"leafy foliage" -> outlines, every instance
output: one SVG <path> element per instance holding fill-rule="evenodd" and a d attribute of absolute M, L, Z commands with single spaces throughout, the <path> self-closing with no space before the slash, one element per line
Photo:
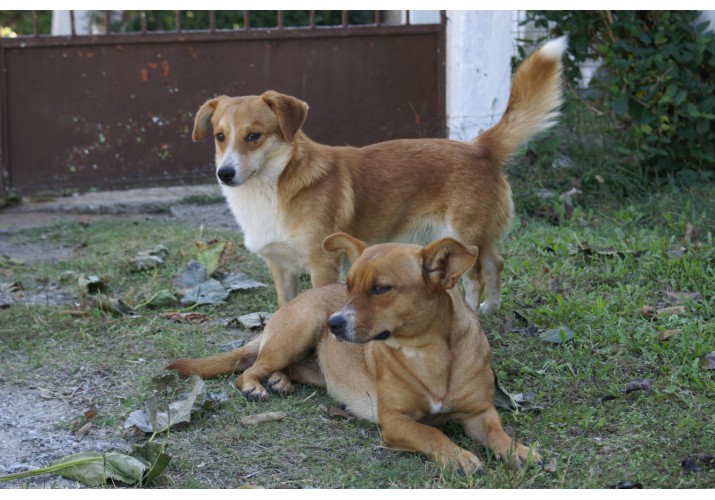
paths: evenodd
<path fill-rule="evenodd" d="M 567 81 L 574 87 L 582 75 L 578 64 L 590 59 L 599 60 L 602 64 L 590 84 L 590 91 L 587 95 L 587 105 L 598 113 L 604 113 L 611 122 L 616 143 L 616 153 L 650 177 L 678 176 L 684 182 L 695 181 L 703 175 L 708 179 L 715 171 L 715 35 L 706 29 L 707 23 L 697 23 L 698 12 L 693 11 L 529 11 L 526 18 L 538 27 L 549 28 L 552 36 L 569 34 L 569 55 L 565 61 Z"/>

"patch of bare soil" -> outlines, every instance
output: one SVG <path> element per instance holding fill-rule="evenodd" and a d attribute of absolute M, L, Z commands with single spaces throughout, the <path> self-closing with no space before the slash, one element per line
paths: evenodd
<path fill-rule="evenodd" d="M 106 380 L 57 389 L 70 381 L 59 375 L 52 379 L 55 389 L 15 384 L 8 380 L 0 379 L 0 476 L 48 466 L 51 461 L 77 453 L 89 451 L 105 452 L 113 450 L 128 451 L 132 448 L 121 436 L 95 425 L 85 437 L 77 437 L 72 429 L 74 420 L 79 419 L 98 396 L 89 394 L 90 387 L 102 387 Z M 0 211 L 0 255 L 29 264 L 41 262 L 60 262 L 71 257 L 73 248 L 52 245 L 48 242 L 25 242 L 12 238 L 12 234 L 26 228 L 48 226 L 70 220 L 90 222 L 103 216 L 97 215 L 80 215 L 68 213 L 29 213 Z M 126 214 L 130 218 L 173 217 L 188 225 L 232 230 L 237 228 L 236 222 L 224 203 L 199 205 L 173 205 L 169 214 Z M 21 303 L 28 304 L 59 305 L 71 302 L 71 297 L 65 297 L 60 290 L 0 291 L 0 307 L 11 307 Z M 50 474 L 26 479 L 0 482 L 0 488 L 81 488 L 82 484 Z M 114 213 L 114 217 L 123 215 Z"/>
<path fill-rule="evenodd" d="M 48 466 L 51 461 L 77 453 L 89 451 L 105 452 L 115 449 L 128 451 L 131 447 L 123 440 L 106 435 L 100 427 L 93 427 L 85 437 L 76 437 L 69 428 L 69 423 L 83 413 L 72 395 L 57 395 L 46 389 L 35 387 L 22 387 L 0 379 L 0 475 L 22 472 Z M 79 483 L 51 474 L 31 477 L 26 479 L 0 482 L 0 488 L 18 488 L 22 487 L 45 488 L 78 488 L 83 486 Z"/>

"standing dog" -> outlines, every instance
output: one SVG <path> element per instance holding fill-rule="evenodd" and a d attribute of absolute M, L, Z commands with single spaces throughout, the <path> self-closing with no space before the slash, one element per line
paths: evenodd
<path fill-rule="evenodd" d="M 386 243 L 371 247 L 341 232 L 326 239 L 323 246 L 331 253 L 345 252 L 352 263 L 344 284 L 335 284 L 308 290 L 280 308 L 269 321 L 262 335 L 241 348 L 202 359 L 180 359 L 167 366 L 183 375 L 196 374 L 206 377 L 243 370 L 235 384 L 248 399 L 263 399 L 268 395 L 261 383 L 268 378 L 268 388 L 280 393 L 290 393 L 294 381 L 322 386 L 356 416 L 381 424 L 383 439 L 388 446 L 429 456 L 441 466 L 470 471 L 483 469 L 482 463 L 473 453 L 458 446 L 433 425 L 449 420 L 458 420 L 470 438 L 492 449 L 497 457 L 514 466 L 542 460 L 537 453 L 512 440 L 503 430 L 500 418 L 493 404 L 494 384 L 489 343 L 476 316 L 467 306 L 455 285 L 477 258 L 477 249 L 447 237 L 424 247 L 411 244 Z"/>
<path fill-rule="evenodd" d="M 296 98 L 270 91 L 258 96 L 212 98 L 202 105 L 196 116 L 192 139 L 197 142 L 212 133 L 215 139 L 215 162 L 222 191 L 243 232 L 247 248 L 265 259 L 276 285 L 279 306 L 297 295 L 297 275 L 308 271 L 314 288 L 339 281 L 340 257 L 322 252 L 321 243 L 330 233 L 346 232 L 371 244 L 390 241 L 423 243 L 443 237 L 451 236 L 480 248 L 477 264 L 464 276 L 467 304 L 477 311 L 483 290 L 486 296 L 480 308 L 486 313 L 499 307 L 499 290 L 503 260 L 494 247 L 506 231 L 512 215 L 511 189 L 500 168 L 529 137 L 553 125 L 562 98 L 560 61 L 566 46 L 565 37 L 549 42 L 523 62 L 515 74 L 506 111 L 496 125 L 468 143 L 442 139 L 394 140 L 360 148 L 326 146 L 311 141 L 301 130 L 309 106 Z"/>

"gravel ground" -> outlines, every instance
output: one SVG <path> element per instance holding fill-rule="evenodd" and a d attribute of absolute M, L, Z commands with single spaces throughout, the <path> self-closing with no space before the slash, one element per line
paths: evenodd
<path fill-rule="evenodd" d="M 22 229 L 51 226 L 64 221 L 90 222 L 102 217 L 115 216 L 142 219 L 157 217 L 174 217 L 190 225 L 234 229 L 237 225 L 224 203 L 195 204 L 182 204 L 189 196 L 218 196 L 217 186 L 196 186 L 196 187 L 162 188 L 88 194 L 37 203 L 26 202 L 16 206 L 0 210 L 0 255 L 30 263 L 63 261 L 72 254 L 73 248 L 55 247 L 41 241 L 16 242 L 11 236 Z M 34 387 L 22 386 L 5 379 L 0 379 L 0 475 L 15 473 L 47 466 L 53 460 L 77 453 L 89 451 L 130 451 L 131 447 L 125 440 L 105 436 L 96 428 L 80 439 L 69 428 L 69 423 L 78 418 L 91 408 L 94 395 L 90 391 L 109 383 L 101 374 L 90 374 L 78 387 Z M 42 475 L 20 481 L 0 482 L 0 488 L 17 488 L 24 486 L 39 488 L 81 488 L 81 484 L 53 475 Z"/>

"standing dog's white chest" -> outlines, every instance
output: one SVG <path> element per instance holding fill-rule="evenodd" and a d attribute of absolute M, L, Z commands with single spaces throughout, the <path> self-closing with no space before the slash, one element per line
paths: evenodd
<path fill-rule="evenodd" d="M 254 178 L 242 185 L 235 187 L 221 186 L 225 198 L 244 235 L 244 244 L 250 251 L 266 257 L 274 256 L 283 259 L 297 260 L 295 251 L 285 230 L 281 223 L 277 187 L 274 183 L 264 181 L 259 178 Z"/>

